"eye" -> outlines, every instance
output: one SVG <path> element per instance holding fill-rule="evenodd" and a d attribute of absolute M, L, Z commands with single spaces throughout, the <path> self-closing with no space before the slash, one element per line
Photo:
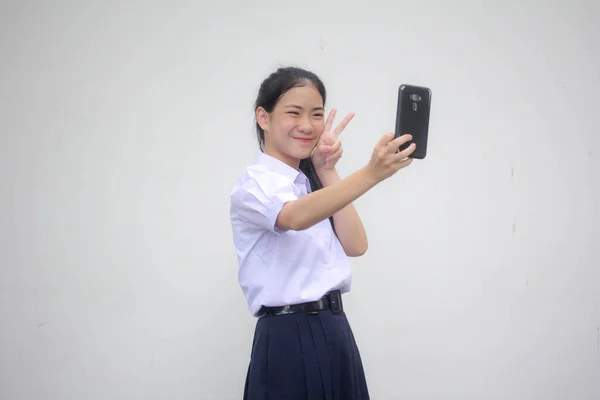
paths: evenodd
<path fill-rule="evenodd" d="M 322 118 L 324 115 L 321 113 L 317 113 L 319 114 L 314 114 L 314 116 L 318 118 Z"/>
<path fill-rule="evenodd" d="M 297 115 L 299 115 L 299 113 L 295 111 L 289 111 L 288 114 Z"/>

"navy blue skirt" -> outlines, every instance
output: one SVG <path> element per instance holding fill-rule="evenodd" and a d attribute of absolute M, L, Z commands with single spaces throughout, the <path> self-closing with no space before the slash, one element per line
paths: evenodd
<path fill-rule="evenodd" d="M 262 317 L 257 322 L 245 387 L 244 400 L 368 400 L 369 396 L 361 358 L 345 312 L 335 314 L 328 310 L 313 315 L 301 313 Z"/>

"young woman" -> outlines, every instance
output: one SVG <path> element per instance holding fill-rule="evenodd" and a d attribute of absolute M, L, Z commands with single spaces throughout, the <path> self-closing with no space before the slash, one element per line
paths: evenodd
<path fill-rule="evenodd" d="M 343 152 L 339 135 L 354 115 L 349 115 L 332 131 L 335 108 L 324 121 L 326 91 L 322 82 L 314 73 L 298 68 L 280 68 L 261 84 L 255 106 L 256 125 L 260 148 L 253 164 L 247 167 L 233 188 L 230 213 L 235 247 L 239 263 L 239 283 L 246 297 L 250 312 L 258 317 L 246 381 L 244 399 L 253 400 L 336 399 L 369 399 L 365 375 L 357 346 L 343 308 L 341 295 L 351 289 L 351 272 L 347 257 L 361 256 L 367 249 L 366 233 L 352 202 L 376 185 L 410 164 L 414 145 L 401 152 L 396 152 L 400 146 L 412 138 L 408 134 L 395 139 L 392 133 L 385 134 L 375 146 L 368 164 L 343 180 L 334 169 Z"/>

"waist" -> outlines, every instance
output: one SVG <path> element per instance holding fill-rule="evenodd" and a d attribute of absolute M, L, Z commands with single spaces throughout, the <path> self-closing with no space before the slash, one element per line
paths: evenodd
<path fill-rule="evenodd" d="M 253 316 L 257 316 L 261 306 L 272 307 L 291 305 L 318 300 L 323 294 L 339 289 L 343 293 L 350 291 L 352 278 L 350 269 L 345 265 L 335 265 L 331 267 L 316 265 L 311 268 L 295 266 L 291 267 L 285 266 L 277 267 L 241 268 L 238 276 L 240 285 L 246 298 L 249 310 Z M 311 265 L 307 263 L 303 265 Z"/>
<path fill-rule="evenodd" d="M 321 311 L 330 310 L 334 313 L 341 313 L 343 310 L 342 295 L 340 290 L 335 290 L 329 292 L 319 299 L 315 301 L 288 305 L 271 307 L 262 306 L 258 312 L 258 317 L 273 316 L 297 313 L 317 314 Z"/>

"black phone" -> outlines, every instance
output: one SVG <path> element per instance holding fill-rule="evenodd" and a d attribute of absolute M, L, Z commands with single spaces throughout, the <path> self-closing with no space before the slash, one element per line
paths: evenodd
<path fill-rule="evenodd" d="M 408 157 L 416 159 L 423 159 L 426 157 L 432 92 L 428 87 L 403 84 L 399 86 L 395 134 L 395 138 L 407 134 L 412 135 L 412 140 L 400 146 L 399 151 L 406 149 L 410 144 L 414 142 L 416 147 L 412 154 Z"/>

